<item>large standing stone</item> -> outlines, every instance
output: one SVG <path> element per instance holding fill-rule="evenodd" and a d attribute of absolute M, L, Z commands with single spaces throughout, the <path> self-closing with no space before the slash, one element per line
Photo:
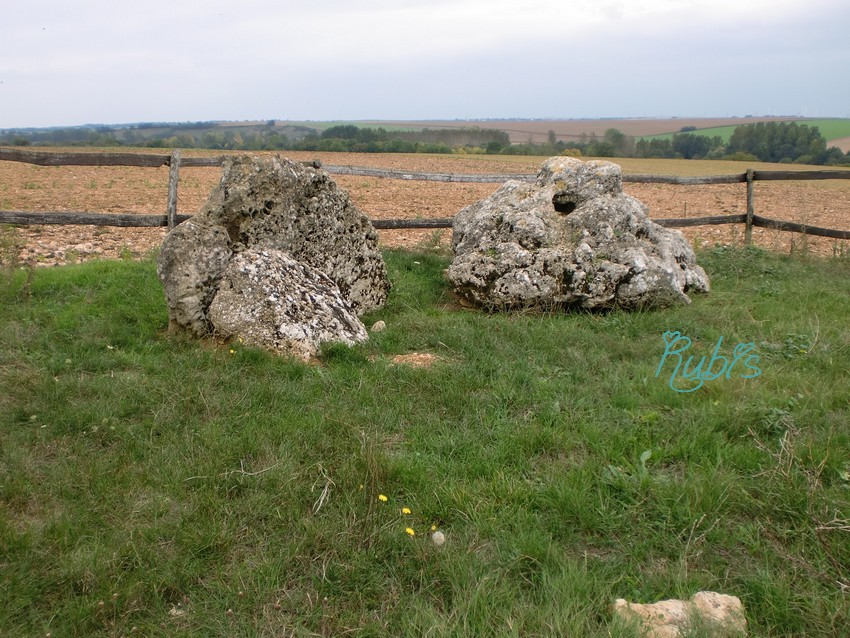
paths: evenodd
<path fill-rule="evenodd" d="M 200 213 L 172 230 L 165 238 L 158 261 L 158 274 L 163 284 L 168 304 L 170 329 L 200 336 L 213 333 L 243 336 L 235 324 L 215 325 L 226 317 L 267 315 L 256 308 L 246 308 L 228 315 L 221 306 L 226 298 L 232 303 L 251 303 L 252 295 L 225 295 L 218 304 L 218 311 L 214 316 L 209 312 L 231 260 L 244 253 L 253 255 L 252 260 L 257 266 L 272 263 L 255 255 L 280 253 L 305 266 L 299 272 L 305 275 L 307 289 L 315 284 L 314 270 L 326 275 L 336 287 L 336 292 L 346 305 L 340 312 L 352 312 L 357 316 L 381 306 L 386 300 L 390 285 L 383 260 L 377 246 L 377 235 L 371 223 L 351 202 L 347 193 L 336 185 L 325 171 L 300 164 L 279 156 L 244 156 L 228 159 L 224 164 L 222 178 Z M 294 285 L 291 276 L 298 270 L 286 265 L 286 285 Z M 226 288 L 233 292 L 236 279 L 231 271 Z"/>
<path fill-rule="evenodd" d="M 295 259 L 320 270 L 333 279 L 359 315 L 382 306 L 386 300 L 390 285 L 383 260 L 377 245 L 377 234 L 369 219 L 352 204 L 346 191 L 339 188 L 325 171 L 300 164 L 279 156 L 242 156 L 226 161 L 220 184 L 211 194 L 199 217 L 227 230 L 235 252 L 248 247 L 276 249 L 287 253 Z"/>
<path fill-rule="evenodd" d="M 686 291 L 708 292 L 709 282 L 704 270 L 697 265 L 693 250 L 679 231 L 667 229 L 649 220 L 645 204 L 623 193 L 620 166 L 602 161 L 583 162 L 572 158 L 556 157 L 545 161 L 535 183 L 509 181 L 489 197 L 467 207 L 455 217 L 453 232 L 454 259 L 447 274 L 457 293 L 469 303 L 486 308 L 549 307 L 560 306 L 593 309 L 621 307 L 630 309 L 690 302 Z"/>

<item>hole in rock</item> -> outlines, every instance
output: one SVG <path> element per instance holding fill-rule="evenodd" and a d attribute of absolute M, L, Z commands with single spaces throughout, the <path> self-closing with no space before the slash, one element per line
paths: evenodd
<path fill-rule="evenodd" d="M 555 211 L 564 214 L 570 214 L 576 209 L 577 205 L 568 195 L 561 193 L 556 193 L 552 201 Z"/>

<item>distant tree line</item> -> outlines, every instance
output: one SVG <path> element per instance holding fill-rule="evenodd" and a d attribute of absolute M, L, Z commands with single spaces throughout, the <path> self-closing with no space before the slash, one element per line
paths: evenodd
<path fill-rule="evenodd" d="M 479 128 L 404 130 L 398 131 L 349 125 L 333 126 L 322 132 L 312 128 L 293 126 L 282 128 L 293 133 L 291 137 L 277 128 L 274 120 L 269 120 L 265 125 L 224 127 L 208 122 L 189 123 L 185 124 L 147 123 L 122 128 L 98 127 L 83 127 L 0 131 L 0 145 L 35 146 L 90 146 L 105 147 L 126 146 L 160 148 L 198 148 L 220 150 L 280 150 L 419 153 L 498 153 L 510 145 L 509 135 L 505 131 Z"/>
<path fill-rule="evenodd" d="M 817 127 L 795 122 L 763 122 L 738 126 L 727 143 L 719 136 L 700 135 L 693 127 L 687 127 L 668 138 L 636 139 L 615 128 L 607 129 L 602 137 L 583 134 L 578 140 L 560 141 L 552 130 L 545 143 L 512 144 L 506 131 L 491 129 L 471 128 L 388 131 L 384 128 L 361 127 L 351 124 L 334 126 L 322 131 L 302 126 L 277 126 L 274 119 L 260 125 L 222 126 L 214 122 L 180 123 L 147 123 L 118 128 L 104 126 L 0 131 L 0 145 L 120 146 L 144 146 L 158 148 L 196 148 L 226 150 L 297 150 L 322 152 L 421 153 L 466 153 L 519 155 L 704 159 L 720 159 L 826 165 L 850 165 L 850 155 L 829 146 Z"/>
<path fill-rule="evenodd" d="M 511 144 L 507 132 L 499 130 L 472 128 L 448 129 L 424 129 L 420 131 L 388 131 L 383 128 L 360 127 L 353 125 L 342 125 L 328 128 L 319 135 L 309 135 L 292 146 L 296 150 L 326 151 L 427 153 L 447 153 L 458 152 L 495 154 Z"/>
<path fill-rule="evenodd" d="M 831 165 L 850 162 L 850 158 L 836 147 L 827 147 L 827 142 L 817 127 L 811 127 L 805 124 L 768 122 L 737 127 L 729 141 L 728 152 L 750 154 L 763 161 L 784 163 L 795 162 L 805 164 Z"/>
<path fill-rule="evenodd" d="M 577 141 L 556 140 L 554 132 L 550 132 L 549 141 L 543 144 L 515 145 L 502 153 L 538 155 L 565 154 L 579 156 L 696 159 L 720 159 L 825 165 L 850 165 L 850 154 L 846 154 L 836 147 L 827 147 L 827 142 L 817 127 L 795 122 L 762 122 L 737 126 L 727 143 L 719 136 L 709 136 L 696 133 L 694 127 L 687 127 L 668 138 L 655 138 L 635 140 L 617 129 L 608 129 L 602 137 L 583 136 Z"/>

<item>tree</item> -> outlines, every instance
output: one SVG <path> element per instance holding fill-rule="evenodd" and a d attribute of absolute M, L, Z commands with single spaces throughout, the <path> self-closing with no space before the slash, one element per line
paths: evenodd
<path fill-rule="evenodd" d="M 638 157 L 653 158 L 670 158 L 674 157 L 674 152 L 672 146 L 672 139 L 654 138 L 649 140 L 645 139 L 639 140 L 636 145 L 636 154 Z"/>
<path fill-rule="evenodd" d="M 744 154 L 753 155 L 763 162 L 790 162 L 820 164 L 825 164 L 836 159 L 841 151 L 837 149 L 827 148 L 827 143 L 817 127 L 795 122 L 762 122 L 737 127 L 730 138 L 727 150 L 729 155 Z"/>
<path fill-rule="evenodd" d="M 604 138 L 605 142 L 609 143 L 615 150 L 622 150 L 625 144 L 626 135 L 618 129 L 614 128 L 610 128 L 605 131 Z"/>
<path fill-rule="evenodd" d="M 496 141 L 487 142 L 486 151 L 489 154 L 498 154 L 502 150 L 503 146 L 500 142 Z"/>
<path fill-rule="evenodd" d="M 321 137 L 324 139 L 358 139 L 358 134 L 360 129 L 355 125 L 336 125 L 329 128 L 322 132 Z"/>
<path fill-rule="evenodd" d="M 671 145 L 674 155 L 679 155 L 686 159 L 698 159 L 706 157 L 712 150 L 722 145 L 722 139 L 718 136 L 710 137 L 693 133 L 680 133 L 673 135 Z"/>
<path fill-rule="evenodd" d="M 587 145 L 586 154 L 593 157 L 613 157 L 617 156 L 617 151 L 612 143 L 605 141 L 595 141 Z"/>

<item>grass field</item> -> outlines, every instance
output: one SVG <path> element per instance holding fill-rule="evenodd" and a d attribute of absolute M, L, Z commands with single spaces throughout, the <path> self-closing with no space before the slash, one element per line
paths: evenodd
<path fill-rule="evenodd" d="M 165 304 L 152 261 L 112 261 L 30 271 L 4 270 L 0 298 L 0 636 L 628 636 L 629 631 L 612 626 L 609 605 L 618 596 L 645 603 L 709 589 L 739 596 L 744 602 L 752 636 L 839 636 L 850 626 L 850 403 L 850 339 L 846 319 L 850 287 L 850 261 L 792 260 L 755 250 L 718 249 L 698 257 L 712 278 L 713 291 L 686 307 L 652 312 L 593 314 L 483 314 L 458 308 L 445 286 L 445 258 L 433 253 L 386 252 L 394 288 L 387 307 L 366 321 L 386 320 L 388 328 L 357 349 L 327 348 L 321 365 L 301 365 L 233 344 L 198 343 L 167 336 Z M 681 330 L 706 357 L 721 336 L 726 355 L 739 343 L 754 342 L 762 375 L 714 379 L 692 394 L 675 392 L 668 385 L 669 367 L 656 376 L 667 330 Z M 439 357 L 427 369 L 395 364 L 391 355 L 417 352 Z M 446 535 L 441 548 L 430 540 L 432 526 Z"/>

